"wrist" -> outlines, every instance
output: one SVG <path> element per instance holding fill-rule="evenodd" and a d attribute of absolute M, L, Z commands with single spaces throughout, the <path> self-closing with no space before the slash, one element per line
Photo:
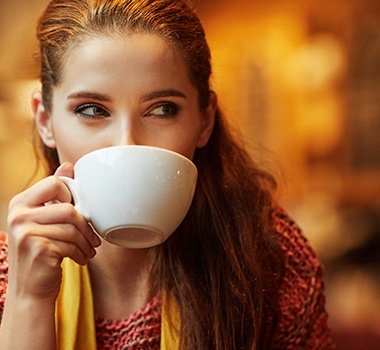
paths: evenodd
<path fill-rule="evenodd" d="M 1 326 L 0 333 L 0 337 L 1 349 L 55 349 L 55 302 L 52 300 L 44 300 L 30 296 L 21 298 L 15 295 L 11 295 L 7 294 Z"/>

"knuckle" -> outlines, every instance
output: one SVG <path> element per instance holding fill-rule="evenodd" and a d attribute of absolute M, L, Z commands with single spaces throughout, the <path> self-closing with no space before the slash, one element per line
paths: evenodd
<path fill-rule="evenodd" d="M 59 179 L 57 176 L 52 175 L 47 178 L 46 179 L 47 182 L 51 192 L 52 192 L 53 197 L 54 196 L 62 191 L 64 185 L 63 184 Z"/>
<path fill-rule="evenodd" d="M 63 214 L 69 221 L 71 221 L 77 217 L 77 212 L 73 205 L 70 203 L 63 203 L 61 204 L 62 208 Z"/>
<path fill-rule="evenodd" d="M 27 234 L 23 236 L 23 237 L 20 241 L 20 247 L 29 247 L 30 251 L 32 251 L 34 256 L 36 257 L 45 255 L 49 250 L 49 244 L 48 240 L 42 237 L 38 239 L 31 241 L 28 239 L 31 235 Z"/>
<path fill-rule="evenodd" d="M 27 229 L 25 228 L 24 228 L 12 231 L 12 235 L 15 245 L 20 252 L 25 252 L 30 250 L 31 248 L 35 243 L 32 238 L 34 236 L 31 230 L 31 228 Z"/>
<path fill-rule="evenodd" d="M 8 205 L 8 210 L 9 212 L 13 210 L 19 206 L 21 204 L 19 204 L 23 195 L 23 193 L 18 193 L 20 194 L 15 195 L 10 201 Z"/>
<path fill-rule="evenodd" d="M 86 259 L 85 256 L 82 251 L 76 244 L 72 243 L 70 245 L 69 243 L 69 248 L 68 257 L 79 263 L 83 263 L 85 260 Z"/>
<path fill-rule="evenodd" d="M 67 240 L 71 242 L 75 242 L 77 232 L 74 226 L 70 224 L 68 224 L 64 226 L 64 230 L 66 237 Z"/>
<path fill-rule="evenodd" d="M 48 177 L 48 179 L 50 182 L 50 186 L 52 186 L 54 188 L 60 188 L 61 186 L 61 182 L 57 176 L 52 175 Z"/>
<path fill-rule="evenodd" d="M 50 184 L 49 184 L 51 192 L 52 192 L 53 196 L 55 196 L 62 191 L 62 185 L 58 178 L 54 176 L 52 176 L 48 179 L 50 180 Z"/>
<path fill-rule="evenodd" d="M 50 180 L 52 183 L 51 185 L 57 193 L 62 191 L 70 195 L 71 198 L 71 194 L 68 188 L 57 176 L 53 175 L 51 177 L 50 175 Z"/>
<path fill-rule="evenodd" d="M 13 228 L 21 225 L 27 222 L 28 220 L 28 216 L 26 211 L 20 210 L 16 210 L 12 209 L 14 210 L 10 210 L 7 219 L 7 224 L 9 228 Z"/>
<path fill-rule="evenodd" d="M 74 256 L 82 252 L 80 250 L 79 248 L 76 244 L 72 243 L 69 244 L 70 250 L 70 254 Z"/>

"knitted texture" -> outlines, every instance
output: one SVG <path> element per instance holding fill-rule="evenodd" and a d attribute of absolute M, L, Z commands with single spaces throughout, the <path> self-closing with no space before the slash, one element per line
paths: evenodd
<path fill-rule="evenodd" d="M 129 349 L 138 350 L 142 349 L 151 350 L 160 349 L 161 315 L 161 302 L 160 298 L 156 297 L 146 305 L 146 307 L 136 312 L 129 317 L 121 320 L 108 320 L 96 317 L 96 334 L 98 349 L 111 349 L 124 350 Z"/>
<path fill-rule="evenodd" d="M 6 234 L 2 232 L 0 232 L 0 320 L 1 322 L 4 307 L 6 290 L 8 283 L 8 251 L 6 241 Z"/>
<path fill-rule="evenodd" d="M 315 252 L 308 242 L 295 222 L 279 207 L 274 213 L 274 224 L 285 258 L 285 268 L 279 292 L 279 320 L 274 339 L 274 349 L 294 349 L 321 350 L 334 348 L 331 338 L 331 332 L 328 326 L 328 316 L 325 310 L 325 302 L 323 276 L 323 270 Z"/>
<path fill-rule="evenodd" d="M 274 349 L 298 350 L 329 350 L 334 349 L 331 339 L 331 333 L 327 323 L 328 317 L 325 308 L 325 297 L 323 291 L 324 287 L 322 278 L 323 270 L 315 252 L 306 239 L 298 226 L 281 208 L 276 208 L 273 214 L 273 221 L 276 234 L 285 256 L 285 264 L 279 291 L 279 308 L 277 328 L 272 330 L 272 317 L 268 314 L 268 319 L 264 320 L 264 332 L 271 338 Z M 159 349 L 160 345 L 161 311 L 161 300 L 157 296 L 142 309 L 137 311 L 128 318 L 121 320 L 105 320 L 97 317 L 95 320 L 98 349 L 122 349 L 145 350 Z M 8 281 L 8 256 L 5 235 L 0 232 L 0 321 L 3 311 L 6 288 Z"/>

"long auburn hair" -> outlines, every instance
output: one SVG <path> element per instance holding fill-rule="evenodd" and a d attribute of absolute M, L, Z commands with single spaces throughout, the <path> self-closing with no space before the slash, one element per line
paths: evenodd
<path fill-rule="evenodd" d="M 180 314 L 179 340 L 181 349 L 270 349 L 271 334 L 276 328 L 276 314 L 278 279 L 281 273 L 281 251 L 274 236 L 271 223 L 272 197 L 275 181 L 272 176 L 258 168 L 246 150 L 234 136 L 218 107 L 213 132 L 207 146 L 197 149 L 193 160 L 199 171 L 198 183 L 193 203 L 186 217 L 178 229 L 166 242 L 151 250 L 151 287 L 169 294 L 176 300 Z M 37 24 L 37 35 L 40 45 L 41 78 L 43 99 L 46 110 L 51 112 L 53 88 L 60 82 L 65 60 L 71 49 L 85 38 L 100 34 L 109 35 L 135 32 L 156 34 L 166 40 L 172 48 L 181 52 L 187 65 L 189 77 L 198 91 L 200 111 L 204 110 L 209 103 L 211 70 L 210 55 L 203 28 L 190 3 L 185 0 L 52 0 Z M 36 137 L 37 143 L 50 174 L 54 173 L 59 164 L 56 150 L 47 147 Z"/>

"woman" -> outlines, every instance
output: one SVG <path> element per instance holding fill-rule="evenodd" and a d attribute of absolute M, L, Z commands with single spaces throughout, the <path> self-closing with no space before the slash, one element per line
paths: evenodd
<path fill-rule="evenodd" d="M 186 0 L 52 0 L 40 20 L 37 29 L 40 46 L 42 92 L 33 95 L 33 108 L 43 156 L 47 163 L 49 176 L 12 199 L 9 207 L 8 248 L 3 237 L 2 254 L 2 299 L 7 291 L 0 332 L 0 349 L 51 349 L 55 348 L 78 349 L 104 348 L 125 349 L 174 349 L 332 349 L 324 303 L 323 284 L 319 262 L 297 226 L 274 202 L 271 193 L 275 184 L 272 177 L 258 168 L 241 145 L 234 139 L 218 107 L 216 94 L 210 89 L 210 55 L 201 24 Z M 73 165 L 81 156 L 95 149 L 122 144 L 144 144 L 170 149 L 191 158 L 200 172 L 193 204 L 181 225 L 167 241 L 154 248 L 136 250 L 121 248 L 100 240 L 71 204 L 71 194 L 57 176 L 73 176 Z"/>

